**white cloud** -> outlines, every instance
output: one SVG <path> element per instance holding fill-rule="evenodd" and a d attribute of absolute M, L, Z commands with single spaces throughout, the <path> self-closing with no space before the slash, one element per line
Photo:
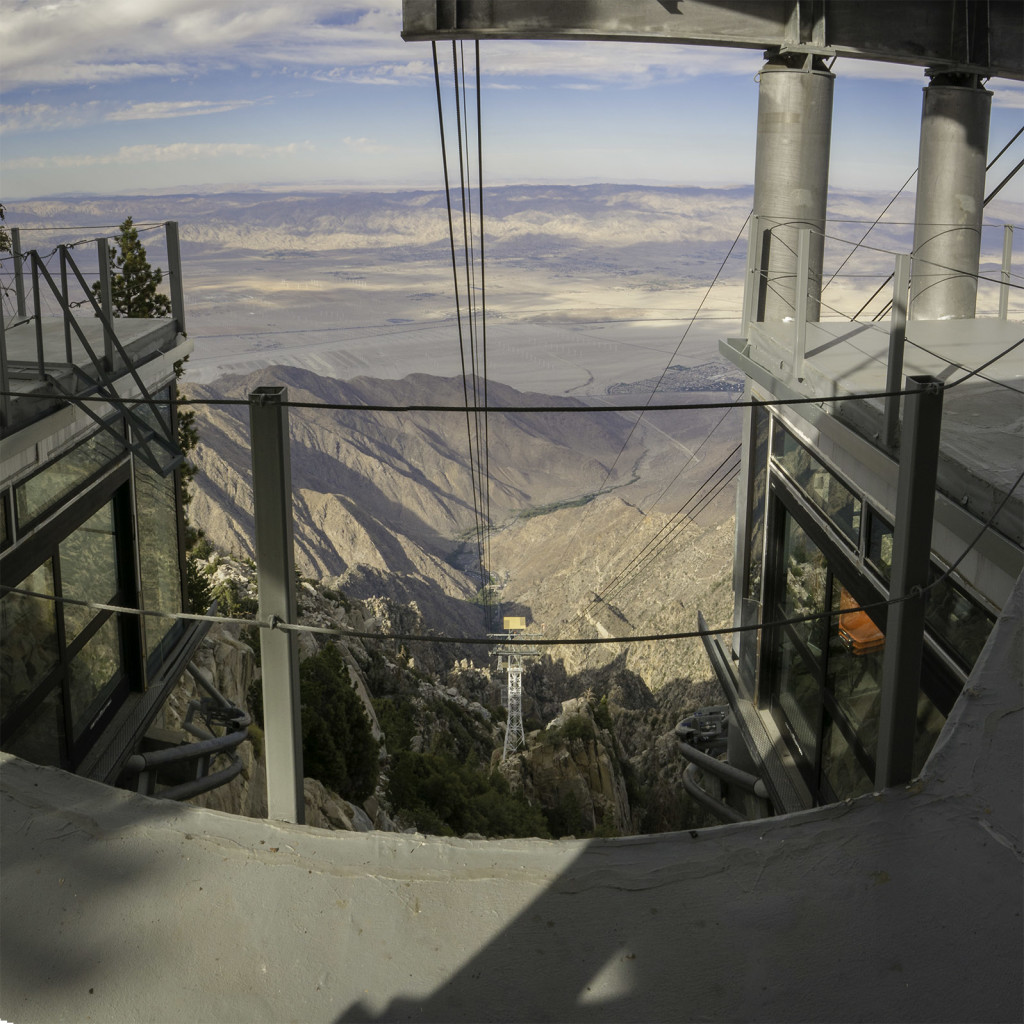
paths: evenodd
<path fill-rule="evenodd" d="M 374 154 L 389 151 L 391 147 L 372 140 L 365 137 L 353 138 L 355 137 L 345 137 L 341 140 L 348 148 L 360 152 Z"/>
<path fill-rule="evenodd" d="M 68 155 L 17 158 L 6 162 L 7 169 L 14 170 L 59 168 L 81 168 L 113 164 L 128 165 L 141 163 L 210 160 L 229 158 L 262 159 L 313 151 L 315 147 L 310 142 L 294 142 L 277 146 L 242 143 L 188 143 L 180 142 L 167 145 L 146 145 L 124 146 L 111 153 Z"/>
<path fill-rule="evenodd" d="M 212 2 L 205 0 L 52 0 L 48 4 L 30 0 L 17 0 L 0 21 L 0 46 L 5 56 L 4 88 L 33 84 L 93 83 L 156 74 L 179 75 L 217 68 L 270 67 L 283 62 L 300 66 L 364 64 L 379 61 L 385 54 L 407 60 L 400 37 L 401 0 L 388 0 L 374 7 L 351 0 L 259 0 Z M 351 17 L 345 25 L 336 23 L 347 12 Z"/>
<path fill-rule="evenodd" d="M 6 133 L 57 130 L 75 127 L 96 119 L 99 104 L 95 102 L 84 104 L 65 104 L 58 107 L 44 103 L 8 104 L 0 105 L 0 131 Z"/>
<path fill-rule="evenodd" d="M 1024 83 L 1001 81 L 997 84 L 990 81 L 988 87 L 994 91 L 993 106 L 1010 109 L 1024 109 Z"/>
<path fill-rule="evenodd" d="M 218 101 L 195 100 L 178 102 L 172 101 L 138 103 L 115 111 L 107 115 L 106 120 L 118 121 L 172 118 L 229 112 L 234 110 L 253 105 L 256 100 L 240 100 Z"/>

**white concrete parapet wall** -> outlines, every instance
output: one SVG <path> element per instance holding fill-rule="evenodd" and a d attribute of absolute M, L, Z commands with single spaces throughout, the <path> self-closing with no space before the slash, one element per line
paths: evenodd
<path fill-rule="evenodd" d="M 0 1016 L 9 1021 L 167 1021 L 566 1020 L 1018 1020 L 1022 994 L 1022 594 L 1020 581 L 921 779 L 910 786 L 795 815 L 690 833 L 591 841 L 472 841 L 377 833 L 332 833 L 147 799 L 2 756 L 2 978 Z"/>

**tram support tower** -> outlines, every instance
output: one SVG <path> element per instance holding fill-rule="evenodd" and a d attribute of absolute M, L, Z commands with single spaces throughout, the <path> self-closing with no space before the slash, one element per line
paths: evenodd
<path fill-rule="evenodd" d="M 507 669 L 507 694 L 505 702 L 508 710 L 505 736 L 502 757 L 503 762 L 521 746 L 525 745 L 525 737 L 522 720 L 522 683 L 523 667 L 527 659 L 539 657 L 539 649 L 521 642 L 535 639 L 537 635 L 525 633 L 526 617 L 505 616 L 503 620 L 503 632 L 499 634 L 489 634 L 490 638 L 498 642 L 491 652 L 497 659 L 498 670 Z"/>

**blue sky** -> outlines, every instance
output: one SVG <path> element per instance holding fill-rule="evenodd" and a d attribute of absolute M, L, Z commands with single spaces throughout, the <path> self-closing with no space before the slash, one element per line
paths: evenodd
<path fill-rule="evenodd" d="M 0 195 L 6 200 L 72 192 L 118 192 L 262 185 L 440 186 L 441 164 L 430 45 L 401 41 L 401 0 L 387 0 L 372 7 L 347 0 L 1 0 Z M 645 44 L 491 42 L 482 43 L 485 183 L 605 181 L 689 185 L 744 185 L 752 182 L 759 52 Z M 922 71 L 848 60 L 837 62 L 831 179 L 834 187 L 895 191 L 916 165 Z M 1024 90 L 1019 83 L 994 82 L 991 152 L 995 153 L 1024 121 Z"/>

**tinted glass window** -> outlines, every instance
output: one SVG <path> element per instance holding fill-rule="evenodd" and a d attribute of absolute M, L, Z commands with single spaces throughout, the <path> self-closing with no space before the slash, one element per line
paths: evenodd
<path fill-rule="evenodd" d="M 950 577 L 942 578 L 943 570 L 933 562 L 929 573 L 932 586 L 927 592 L 926 626 L 929 633 L 964 670 L 969 672 L 980 654 L 996 619 Z M 868 527 L 867 561 L 887 584 L 891 581 L 893 545 L 893 526 L 874 510 L 869 510 Z"/>
<path fill-rule="evenodd" d="M 54 602 L 41 597 L 31 597 L 16 593 L 7 593 L 0 600 L 0 634 L 4 638 L 0 648 L 0 712 L 4 717 L 37 689 L 59 660 Z M 33 593 L 53 595 L 54 591 L 53 563 L 49 560 L 16 585 L 17 589 Z"/>
<path fill-rule="evenodd" d="M 37 518 L 49 508 L 69 495 L 123 453 L 125 449 L 123 444 L 104 430 L 97 433 L 21 484 L 15 490 L 18 521 L 22 526 Z"/>
<path fill-rule="evenodd" d="M 809 499 L 829 520 L 832 524 L 854 547 L 858 547 L 861 515 L 861 500 L 803 446 L 780 422 L 776 421 L 773 432 L 773 454 L 777 463 Z"/>

